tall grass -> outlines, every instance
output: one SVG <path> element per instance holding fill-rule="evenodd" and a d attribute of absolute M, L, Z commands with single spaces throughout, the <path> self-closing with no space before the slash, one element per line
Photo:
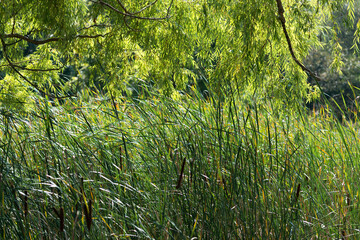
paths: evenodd
<path fill-rule="evenodd" d="M 142 99 L 109 99 L 95 95 L 86 100 L 69 100 L 63 103 L 38 102 L 37 110 L 27 116 L 2 112 L 0 120 L 1 137 L 0 148 L 0 234 L 2 239 L 134 239 L 350 239 L 359 237 L 359 137 L 357 123 L 341 124 L 324 115 L 309 115 L 301 109 L 294 111 L 277 111 L 270 103 L 260 104 L 254 101 L 247 105 L 231 97 L 219 104 L 216 100 L 205 100 L 195 94 L 179 100 L 174 100 L 155 95 Z"/>

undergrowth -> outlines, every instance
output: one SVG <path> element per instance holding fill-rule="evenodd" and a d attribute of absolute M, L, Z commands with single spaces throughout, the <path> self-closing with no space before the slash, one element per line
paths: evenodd
<path fill-rule="evenodd" d="M 205 100 L 195 94 L 176 100 L 155 95 L 135 99 L 123 98 L 115 99 L 94 95 L 86 101 L 70 100 L 60 103 L 56 102 L 40 101 L 33 112 L 25 115 L 3 111 L 0 118 L 0 234 L 2 239 L 206 239 L 342 239 L 359 237 L 359 167 L 360 141 L 357 124 L 348 122 L 343 124 L 324 114 L 315 115 L 309 114 L 300 107 L 295 110 L 280 111 L 271 107 L 271 103 L 259 104 L 255 101 L 245 104 L 232 97 L 221 103 L 214 100 Z"/>

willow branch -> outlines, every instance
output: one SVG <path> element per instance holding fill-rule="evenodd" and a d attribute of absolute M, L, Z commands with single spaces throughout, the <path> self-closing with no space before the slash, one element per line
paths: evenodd
<path fill-rule="evenodd" d="M 126 16 L 124 16 L 124 22 L 126 26 L 127 27 L 131 30 L 137 32 L 141 31 L 138 29 L 134 29 L 136 28 L 131 27 L 127 21 Z"/>
<path fill-rule="evenodd" d="M 148 8 L 154 5 L 158 0 L 154 0 L 156 1 L 149 3 L 149 4 L 138 11 L 132 14 L 138 14 L 142 12 Z"/>
<path fill-rule="evenodd" d="M 55 71 L 59 71 L 64 68 L 64 66 L 57 68 L 39 69 L 41 68 L 28 68 L 18 65 L 14 63 L 11 64 L 1 65 L 0 64 L 0 68 L 5 67 L 9 67 L 14 68 L 12 67 L 18 68 L 22 70 L 34 72 L 46 72 Z"/>
<path fill-rule="evenodd" d="M 91 38 L 89 39 L 104 37 L 109 34 L 109 32 L 104 34 L 90 35 L 77 35 L 73 38 L 83 38 L 81 39 L 87 38 Z"/>
<path fill-rule="evenodd" d="M 116 12 L 126 17 L 143 20 L 147 20 L 156 21 L 164 20 L 170 18 L 169 12 L 173 2 L 173 0 L 170 4 L 169 9 L 168 7 L 166 16 L 162 17 L 143 17 L 136 15 L 138 13 L 131 13 L 121 4 L 120 7 L 125 10 L 123 12 L 110 4 L 104 1 L 100 0 L 97 1 L 91 1 L 94 3 L 98 4 L 103 5 Z M 143 10 L 140 10 L 140 12 L 137 12 L 139 13 L 143 11 Z M 144 11 L 145 9 L 148 7 L 145 7 Z M 150 6 L 152 5 L 151 3 Z"/>
<path fill-rule="evenodd" d="M 23 35 L 15 33 L 11 33 L 13 34 L 6 34 L 0 35 L 0 36 L 2 39 L 9 38 L 15 38 L 24 40 L 30 43 L 32 43 L 36 45 L 40 45 L 45 44 L 51 42 L 59 41 L 61 39 L 59 38 L 50 38 L 42 40 L 35 40 Z"/>
<path fill-rule="evenodd" d="M 111 25 L 107 24 L 95 24 L 93 25 L 92 25 L 85 27 L 79 29 L 78 32 L 83 31 L 81 30 L 86 30 L 92 28 L 104 28 L 111 27 Z"/>
<path fill-rule="evenodd" d="M 28 42 L 36 45 L 40 45 L 52 42 L 63 40 L 63 38 L 56 37 L 52 38 L 42 39 L 44 40 L 38 40 L 32 39 L 27 36 L 15 33 L 13 34 L 6 34 L 0 35 L 0 38 L 3 39 L 10 38 L 14 38 L 24 40 Z M 79 38 L 83 38 L 81 39 L 88 38 L 94 38 L 105 37 L 108 33 L 104 34 L 92 35 L 76 35 L 73 37 L 74 39 Z"/>
<path fill-rule="evenodd" d="M 124 5 L 120 0 L 117 0 L 117 1 L 120 6 L 125 12 L 126 13 L 127 13 L 132 14 L 130 13 L 129 13 L 125 6 Z"/>
<path fill-rule="evenodd" d="M 322 81 L 323 80 L 305 66 L 299 61 L 295 54 L 286 26 L 286 20 L 284 16 L 284 9 L 281 0 L 276 0 L 278 9 L 279 19 L 281 23 L 283 31 L 285 35 L 288 47 L 293 60 L 294 60 L 297 65 L 301 67 L 301 69 L 307 73 L 313 78 L 318 81 Z"/>

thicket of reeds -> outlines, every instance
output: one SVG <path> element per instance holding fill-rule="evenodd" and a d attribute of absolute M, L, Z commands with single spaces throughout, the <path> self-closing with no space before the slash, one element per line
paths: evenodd
<path fill-rule="evenodd" d="M 94 94 L 86 100 L 67 100 L 63 103 L 40 101 L 31 113 L 25 114 L 2 111 L 0 118 L 0 239 L 353 239 L 359 237 L 360 141 L 357 121 L 340 123 L 327 114 L 310 114 L 300 107 L 284 111 L 272 107 L 271 102 L 258 104 L 255 100 L 246 104 L 231 96 L 219 103 L 215 98 L 206 100 L 195 94 L 176 100 L 154 95 L 135 99 L 125 98 L 113 99 Z"/>

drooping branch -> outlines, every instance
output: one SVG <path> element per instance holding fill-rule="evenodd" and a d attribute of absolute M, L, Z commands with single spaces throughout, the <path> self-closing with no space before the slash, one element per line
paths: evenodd
<path fill-rule="evenodd" d="M 19 34 L 15 33 L 11 33 L 13 34 L 6 34 L 0 35 L 1 40 L 2 39 L 11 38 L 15 38 L 24 40 L 30 43 L 32 43 L 36 45 L 40 45 L 45 44 L 51 42 L 59 41 L 61 39 L 59 38 L 51 38 L 40 40 L 38 40 L 32 39 L 24 35 Z"/>
<path fill-rule="evenodd" d="M 66 66 L 62 66 L 58 68 L 50 68 L 46 69 L 34 68 L 27 68 L 14 63 L 9 64 L 8 62 L 8 64 L 0 65 L 0 68 L 5 67 L 12 67 L 10 68 L 14 67 L 22 70 L 33 72 L 44 72 L 59 71 L 65 67 Z"/>
<path fill-rule="evenodd" d="M 104 37 L 109 34 L 109 32 L 104 34 L 90 35 L 77 35 L 73 38 L 79 38 L 83 39 L 87 38 L 92 39 L 97 38 Z"/>
<path fill-rule="evenodd" d="M 154 5 L 154 3 L 155 5 L 158 0 L 154 0 L 156 1 L 150 3 L 138 11 L 132 14 L 138 14 L 142 12 L 148 8 Z"/>
<path fill-rule="evenodd" d="M 156 0 L 154 1 L 149 4 L 138 11 L 133 13 L 128 11 L 126 7 L 124 5 L 120 0 L 117 0 L 117 1 L 119 5 L 122 10 L 120 10 L 107 2 L 106 2 L 102 0 L 91 0 L 93 3 L 98 4 L 105 6 L 110 9 L 126 17 L 143 20 L 147 20 L 156 21 L 164 20 L 170 18 L 170 10 L 172 6 L 173 2 L 173 0 L 171 1 L 169 6 L 167 10 L 166 16 L 162 17 L 145 17 L 139 16 L 137 15 L 152 6 L 158 1 Z"/>
<path fill-rule="evenodd" d="M 6 34 L 0 35 L 0 38 L 3 39 L 10 38 L 14 38 L 24 40 L 28 42 L 36 45 L 40 45 L 52 42 L 54 42 L 62 40 L 62 38 L 58 37 L 49 38 L 45 39 L 39 40 L 32 39 L 27 36 L 15 33 L 11 34 Z M 78 38 L 82 39 L 89 38 L 94 38 L 105 37 L 108 33 L 104 34 L 90 35 L 76 35 L 72 38 L 76 39 Z"/>
<path fill-rule="evenodd" d="M 107 2 L 103 0 L 89 0 L 95 4 L 99 4 L 105 6 L 111 10 L 116 12 L 124 16 L 125 25 L 131 30 L 138 31 L 137 29 L 134 29 L 128 25 L 126 18 L 131 19 L 135 19 L 155 21 L 159 21 L 164 20 L 170 18 L 170 11 L 173 4 L 173 0 L 170 3 L 167 9 L 166 15 L 162 17 L 147 17 L 139 16 L 139 14 L 143 12 L 147 9 L 156 4 L 158 0 L 151 2 L 139 10 L 135 12 L 130 12 L 124 5 L 121 0 L 117 0 L 118 4 L 122 10 L 120 10 Z M 36 45 L 40 45 L 60 41 L 65 39 L 61 37 L 52 37 L 44 39 L 32 39 L 29 34 L 23 35 L 18 33 L 14 33 L 14 27 L 11 34 L 0 34 L 0 39 L 18 39 L 14 44 L 18 42 L 19 40 L 23 40 Z M 79 34 L 72 37 L 73 39 L 80 38 L 96 38 L 103 37 L 109 33 L 104 34 L 90 35 L 85 35 Z M 82 30 L 88 29 L 94 27 L 107 27 L 110 25 L 100 25 L 96 24 L 91 26 L 82 28 L 77 31 L 79 32 Z"/>
<path fill-rule="evenodd" d="M 297 65 L 301 67 L 301 69 L 307 73 L 313 78 L 318 81 L 322 81 L 323 80 L 319 77 L 305 66 L 305 65 L 302 64 L 296 56 L 290 39 L 286 26 L 286 20 L 284 16 L 284 9 L 281 0 L 275 0 L 277 1 L 277 5 L 279 17 L 279 19 L 281 23 L 283 31 L 285 35 L 288 47 L 293 60 L 294 60 Z"/>
<path fill-rule="evenodd" d="M 82 31 L 83 30 L 87 30 L 93 28 L 108 28 L 112 26 L 108 24 L 94 24 L 86 27 L 84 27 L 79 29 L 78 32 Z"/>
<path fill-rule="evenodd" d="M 117 0 L 117 1 L 120 6 L 125 12 L 126 13 L 127 13 L 132 14 L 130 13 L 129 13 L 125 6 L 124 5 L 120 0 Z"/>

